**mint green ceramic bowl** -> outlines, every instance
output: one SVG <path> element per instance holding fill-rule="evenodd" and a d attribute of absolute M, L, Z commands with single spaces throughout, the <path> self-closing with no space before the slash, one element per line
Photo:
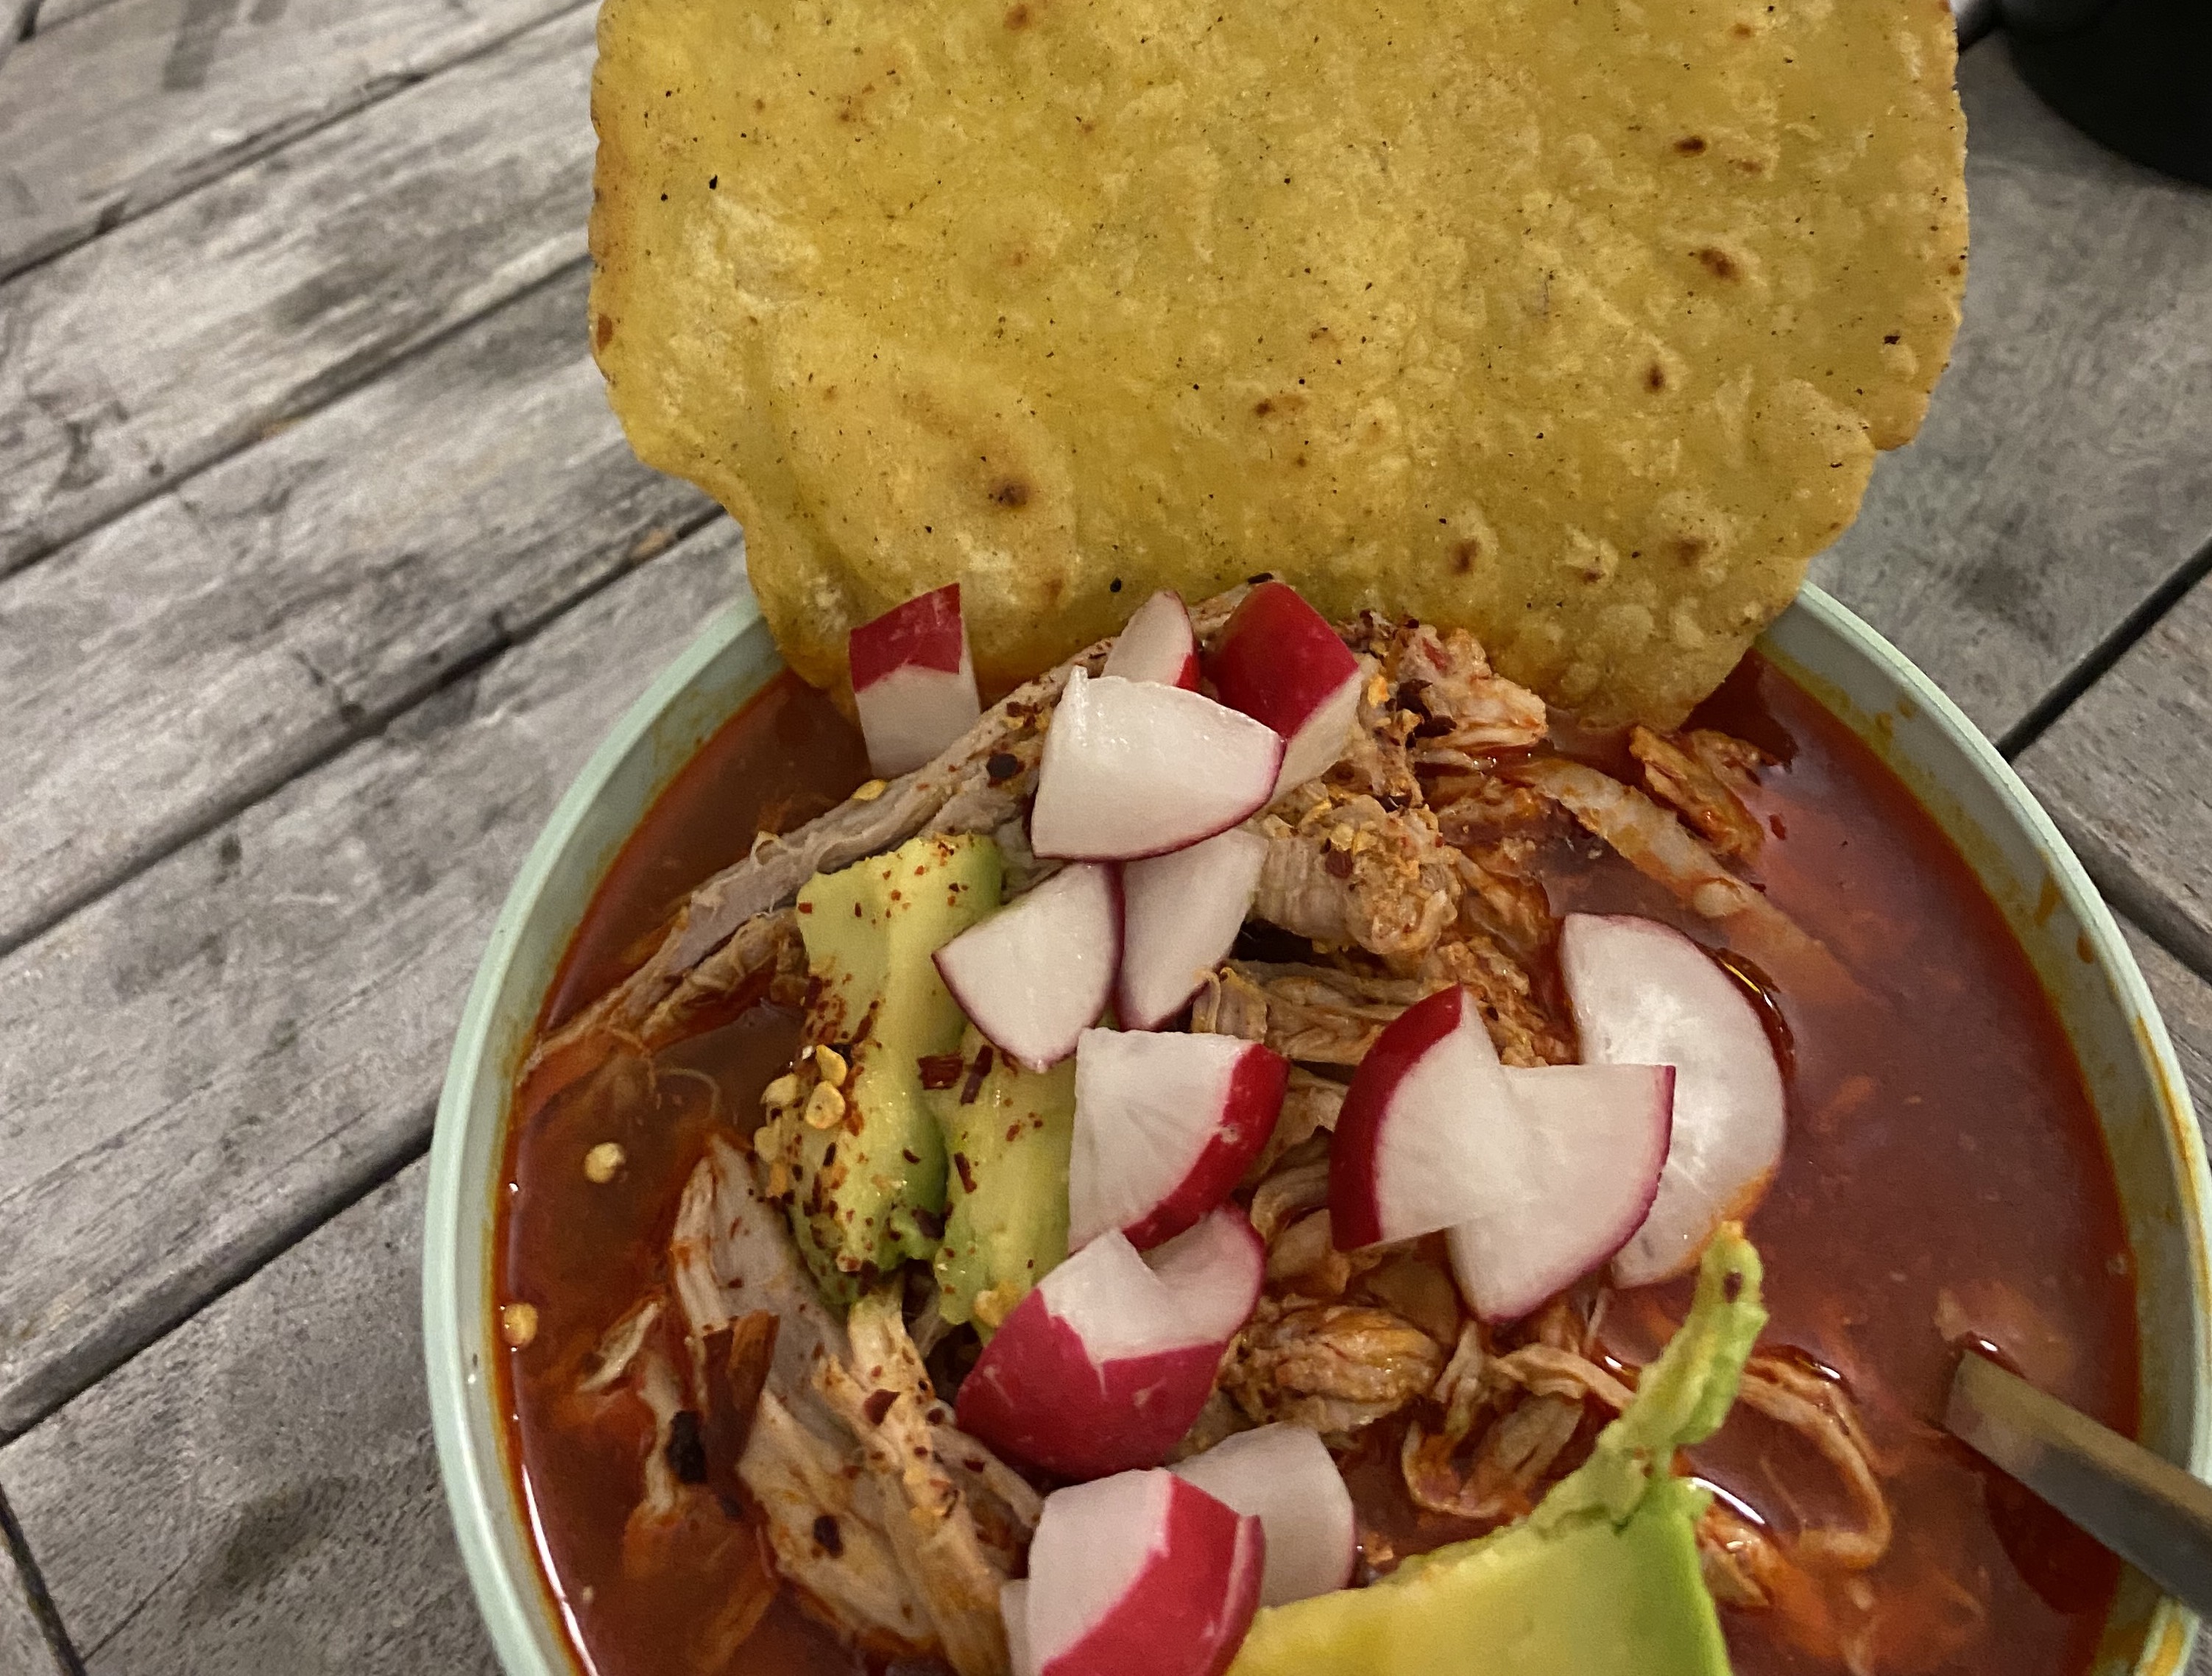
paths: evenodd
<path fill-rule="evenodd" d="M 2090 1084 L 2116 1171 L 2137 1271 L 2144 1442 L 2203 1476 L 2212 1467 L 2212 1285 L 2206 1163 L 2179 1067 L 2145 983 L 2107 908 L 2050 821 L 2007 764 L 1956 708 L 1894 648 L 1826 595 L 1810 586 L 1760 641 L 1760 648 L 1869 744 L 1902 778 L 1958 846 L 2008 918 L 2063 1018 Z M 509 1676 L 571 1676 L 574 1669 L 556 1600 L 537 1568 L 527 1512 L 513 1491 L 493 1378 L 492 1233 L 510 1084 L 562 953 L 608 865 L 651 803 L 708 737 L 781 667 L 775 647 L 750 599 L 719 612 L 695 644 L 634 706 L 569 789 L 531 853 L 497 921 L 467 1003 L 436 1116 L 424 1245 L 425 1348 L 434 1431 L 450 1510 L 483 1618 Z M 2130 1572 L 2103 1637 L 2097 1676 L 2177 1676 L 2186 1662 L 2195 1624 Z"/>

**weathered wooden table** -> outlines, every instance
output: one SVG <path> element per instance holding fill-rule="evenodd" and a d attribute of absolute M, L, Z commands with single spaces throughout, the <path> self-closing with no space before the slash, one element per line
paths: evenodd
<path fill-rule="evenodd" d="M 435 1479 L 417 1339 L 418 1227 L 432 1108 L 464 991 L 498 904 L 533 834 L 595 741 L 738 579 L 738 532 L 699 495 L 635 464 L 607 411 L 583 340 L 592 7 L 556 0 L 36 0 L 0 70 L 0 1673 L 490 1671 Z M 1817 574 L 1918 660 L 2021 765 L 2123 915 L 2187 1060 L 2201 1109 L 2212 1101 L 2212 197 L 2105 155 L 2037 105 L 1993 40 L 1965 60 L 1974 247 L 1966 326 L 1922 439 L 1879 468 L 1864 517 Z"/>

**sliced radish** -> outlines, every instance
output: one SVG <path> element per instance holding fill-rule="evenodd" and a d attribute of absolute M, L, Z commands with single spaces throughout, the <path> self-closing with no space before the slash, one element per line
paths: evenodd
<path fill-rule="evenodd" d="M 1668 1152 L 1676 1075 L 1672 1066 L 1577 1065 L 1505 1070 L 1513 1107 L 1489 1120 L 1521 1128 L 1521 1137 L 1494 1135 L 1493 1163 L 1481 1184 L 1482 1209 L 1446 1231 L 1454 1275 L 1471 1310 L 1486 1321 L 1516 1320 L 1614 1257 L 1652 1208 Z"/>
<path fill-rule="evenodd" d="M 1260 1597 L 1261 1606 L 1278 1606 L 1347 1587 L 1356 1560 L 1356 1527 L 1352 1497 L 1328 1449 L 1316 1433 L 1301 1426 L 1277 1424 L 1237 1434 L 1171 1469 L 1237 1511 L 1260 1518 L 1266 1536 L 1266 1562 Z"/>
<path fill-rule="evenodd" d="M 1287 1082 L 1288 1063 L 1261 1045 L 1224 1035 L 1093 1029 L 1083 1031 L 1077 1051 L 1076 1105 L 1070 1171 L 1070 1245 L 1076 1248 L 1115 1229 L 1142 1249 L 1182 1231 L 1224 1199 L 1273 1133 Z"/>
<path fill-rule="evenodd" d="M 1651 1284 L 1691 1269 L 1721 1222 L 1746 1216 L 1763 1194 L 1783 1157 L 1786 1104 L 1781 1072 L 1759 1016 L 1738 984 L 1698 944 L 1668 926 L 1636 917 L 1570 914 L 1564 922 L 1559 947 L 1563 977 L 1588 1063 L 1672 1064 L 1677 1070 L 1671 1140 L 1656 1201 L 1613 1266 L 1613 1279 L 1623 1287 Z"/>
<path fill-rule="evenodd" d="M 1471 992 L 1456 986 L 1439 991 L 1410 1007 L 1381 1032 L 1358 1068 L 1340 1113 L 1331 1153 L 1330 1207 L 1334 1241 L 1341 1250 L 1407 1239 L 1449 1227 L 1479 1211 L 1480 1178 L 1496 1165 L 1497 1118 L 1514 1109 L 1504 1072 Z"/>
<path fill-rule="evenodd" d="M 1031 821 L 1031 847 L 1039 857 L 1103 860 L 1156 855 L 1183 847 L 1236 825 L 1271 800 L 1283 742 L 1270 728 L 1193 691 L 1109 676 L 1090 677 L 1074 670 L 1050 719 Z"/>
<path fill-rule="evenodd" d="M 1116 1012 L 1124 1029 L 1152 1030 L 1165 1023 L 1194 995 L 1207 975 L 1228 956 L 1251 904 L 1269 848 L 1266 838 L 1236 827 L 1180 851 L 1127 863 L 1122 870 L 1122 947 L 1116 998 Z"/>
<path fill-rule="evenodd" d="M 1232 615 L 1206 663 L 1206 677 L 1223 702 L 1267 725 L 1287 740 L 1274 791 L 1277 795 L 1328 770 L 1342 755 L 1357 716 L 1363 674 L 1358 661 L 1325 619 L 1289 585 L 1272 580 L 1254 588 Z"/>
<path fill-rule="evenodd" d="M 1026 1578 L 1005 1582 L 1000 1590 L 1000 1611 L 1008 1649 L 1010 1676 L 1037 1676 L 1034 1655 L 1029 1643 L 1027 1597 L 1030 1585 Z"/>
<path fill-rule="evenodd" d="M 1007 1315 L 960 1388 L 956 1409 L 960 1427 L 1007 1454 L 1068 1478 L 1088 1478 L 1158 1463 L 1188 1429 L 1210 1394 L 1221 1354 L 1255 1306 L 1264 1271 L 1264 1250 L 1241 1212 L 1225 1208 L 1163 1252 L 1166 1272 L 1157 1272 L 1117 1233 L 1096 1240 L 1051 1271 Z"/>
<path fill-rule="evenodd" d="M 1030 1587 L 1018 1603 L 1027 1621 L 1023 1640 L 1039 1676 L 1214 1676 L 1230 1665 L 1256 1610 L 1266 1544 L 1260 1520 L 1239 1514 L 1182 1478 L 1158 1470 L 1130 1473 L 1057 1491 L 1046 1498 L 1029 1558 Z"/>
<path fill-rule="evenodd" d="M 1098 864 L 1075 864 L 1065 868 L 1008 907 L 937 950 L 934 962 L 948 989 L 971 1023 L 997 1048 L 1033 1072 L 1047 1069 L 1073 1054 L 1081 1032 L 1098 1019 L 1114 985 L 1121 945 L 1121 902 L 1114 868 Z"/>
<path fill-rule="evenodd" d="M 1170 1291 L 1194 1330 L 1226 1345 L 1250 1318 L 1258 1302 L 1265 1274 L 1266 1247 L 1243 1211 L 1234 1205 L 1221 1205 L 1209 1211 L 1194 1225 L 1147 1253 L 1143 1260 Z"/>
<path fill-rule="evenodd" d="M 1128 620 L 1108 657 L 1102 673 L 1135 681 L 1153 682 L 1193 690 L 1198 688 L 1199 660 L 1196 641 L 1184 603 L 1176 592 L 1164 590 L 1154 593 Z"/>
<path fill-rule="evenodd" d="M 878 776 L 894 777 L 925 765 L 975 726 L 981 712 L 956 583 L 918 596 L 851 631 L 848 640 L 848 662 L 854 697 L 872 770 Z"/>

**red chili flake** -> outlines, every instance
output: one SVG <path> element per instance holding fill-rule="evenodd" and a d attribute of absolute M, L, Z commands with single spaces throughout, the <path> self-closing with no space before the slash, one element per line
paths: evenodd
<path fill-rule="evenodd" d="M 888 1389 L 878 1389 L 871 1392 L 863 1405 L 863 1412 L 869 1424 L 873 1426 L 879 1426 L 889 1411 L 897 1400 L 897 1392 Z"/>
<path fill-rule="evenodd" d="M 970 1163 L 964 1154 L 957 1152 L 952 1155 L 951 1162 L 954 1165 L 964 1191 L 972 1194 L 975 1190 L 975 1176 Z"/>
<path fill-rule="evenodd" d="M 994 1058 L 993 1048 L 988 1043 L 980 1049 L 957 1102 L 963 1105 L 973 1103 L 979 1096 L 982 1084 L 990 1073 Z"/>
<path fill-rule="evenodd" d="M 965 1067 L 965 1061 L 962 1054 L 956 1051 L 945 1054 L 921 1056 L 916 1062 L 922 1088 L 930 1090 L 941 1090 L 953 1087 L 959 1082 Z"/>

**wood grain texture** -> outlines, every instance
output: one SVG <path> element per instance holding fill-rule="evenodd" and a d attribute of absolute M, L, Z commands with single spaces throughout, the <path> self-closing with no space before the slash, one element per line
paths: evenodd
<path fill-rule="evenodd" d="M 575 269 L 475 322 L 362 390 L 107 525 L 43 562 L 0 580 L 0 738 L 9 739 L 10 795 L 0 803 L 0 950 L 349 739 L 360 738 L 469 659 L 479 659 L 712 513 L 703 495 L 636 464 L 608 408 L 585 341 L 585 273 Z"/>
<path fill-rule="evenodd" d="M 5 1545 L 0 1545 L 0 1672 L 11 1676 L 65 1676 L 64 1668 L 54 1655 L 32 1608 L 21 1574 Z"/>
<path fill-rule="evenodd" d="M 2196 586 L 2074 703 L 2020 759 L 2020 771 L 2045 804 L 2105 893 L 2200 971 L 2212 975 L 2212 580 Z"/>
<path fill-rule="evenodd" d="M 0 1474 L 88 1673 L 136 1676 L 159 1671 L 206 1676 L 496 1674 L 498 1666 L 477 1618 L 439 1486 L 420 1352 L 419 1245 L 427 1164 L 418 1160 L 83 1397 L 0 1453 Z"/>
<path fill-rule="evenodd" d="M 589 9 L 565 15 L 0 286 L 0 573 L 42 554 L 378 373 L 397 357 L 582 258 L 592 141 L 586 111 L 593 19 Z"/>
<path fill-rule="evenodd" d="M 738 537 L 725 519 L 622 579 L 525 642 L 0 962 L 0 1436 L 26 1427 L 270 1255 L 423 1143 L 465 989 L 516 867 L 560 792 L 614 720 L 735 587 Z"/>
<path fill-rule="evenodd" d="M 1859 522 L 1814 569 L 1817 579 L 1902 647 L 1992 736 L 2009 728 L 2212 534 L 2212 451 L 2204 445 L 2212 392 L 2212 193 L 2132 166 L 2071 129 L 2021 84 L 2001 39 L 1990 39 L 1965 56 L 1959 82 L 1968 116 L 1972 248 L 1964 327 L 1918 439 L 1878 465 Z"/>
<path fill-rule="evenodd" d="M 573 0 L 122 0 L 69 20 L 49 19 L 0 64 L 0 277 L 131 218 L 294 137 L 566 8 Z"/>

